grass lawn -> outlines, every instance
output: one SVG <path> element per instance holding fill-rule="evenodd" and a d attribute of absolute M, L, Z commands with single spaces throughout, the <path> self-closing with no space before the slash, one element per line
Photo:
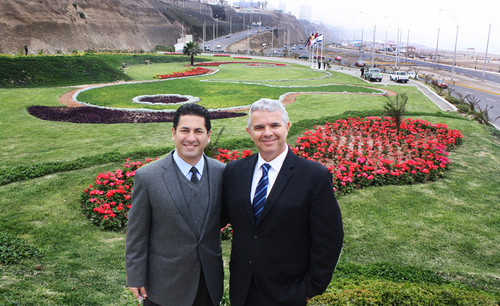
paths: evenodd
<path fill-rule="evenodd" d="M 382 282 L 396 281 L 384 274 L 366 276 L 353 272 L 353 265 L 364 267 L 382 263 L 402 267 L 418 266 L 439 273 L 457 290 L 488 296 L 491 301 L 500 301 L 500 258 L 498 254 L 500 219 L 498 208 L 500 201 L 500 141 L 477 123 L 466 119 L 433 116 L 439 109 L 413 87 L 387 86 L 388 90 L 408 93 L 408 111 L 428 114 L 417 117 L 436 123 L 444 123 L 464 134 L 464 143 L 450 154 L 451 165 L 446 178 L 426 184 L 366 188 L 339 198 L 344 222 L 345 242 L 342 256 L 328 292 L 337 294 L 365 283 L 370 277 Z M 124 233 L 99 230 L 82 216 L 78 203 L 80 194 L 99 172 L 118 169 L 123 162 L 98 165 L 80 170 L 56 173 L 35 179 L 0 186 L 0 231 L 16 235 L 40 249 L 45 256 L 40 259 L 29 259 L 15 265 L 0 265 L 0 304 L 137 305 L 125 286 Z M 68 160 L 108 152 L 131 152 L 143 148 L 157 148 L 172 145 L 170 123 L 96 125 L 43 121 L 30 116 L 25 109 L 32 105 L 59 106 L 57 97 L 72 88 L 45 88 L 41 89 L 0 89 L 0 139 L 3 149 L 0 155 L 0 170 L 14 166 L 61 160 Z M 380 110 L 386 101 L 385 97 L 343 93 L 303 95 L 287 107 L 292 123 L 302 120 L 337 115 L 349 110 Z M 203 92 L 204 96 L 218 95 L 204 105 L 231 105 L 235 84 L 199 82 L 204 78 L 161 82 L 189 92 Z M 225 127 L 221 141 L 246 138 L 246 117 L 216 120 L 212 122 L 214 133 Z M 153 73 L 164 73 L 183 68 L 183 63 L 130 66 L 127 73 L 137 79 L 145 79 Z M 279 68 L 257 68 L 226 66 L 224 81 L 235 80 L 238 70 L 245 72 L 244 78 L 257 80 L 256 75 L 267 69 L 279 76 Z M 243 99 L 256 100 L 259 92 L 276 92 L 276 99 L 284 89 L 254 85 L 236 84 L 252 97 Z M 359 86 L 356 78 L 335 73 L 333 78 Z M 230 243 L 223 242 L 227 278 Z M 318 80 L 296 80 L 303 87 L 317 85 Z M 425 286 L 410 280 L 411 287 Z M 439 289 L 446 285 L 425 284 Z M 317 73 L 304 72 L 308 77 Z M 213 86 L 215 93 L 207 92 Z"/>

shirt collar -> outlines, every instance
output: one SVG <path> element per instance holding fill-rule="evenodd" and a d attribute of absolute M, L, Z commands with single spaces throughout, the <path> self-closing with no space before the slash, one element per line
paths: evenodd
<path fill-rule="evenodd" d="M 279 155 L 276 158 L 269 162 L 265 161 L 261 156 L 259 152 L 258 157 L 258 159 L 256 167 L 258 167 L 255 169 L 260 169 L 261 166 L 265 163 L 266 163 L 270 164 L 271 168 L 279 172 L 283 164 L 285 159 L 288 152 L 288 145 L 287 148 Z"/>
<path fill-rule="evenodd" d="M 176 149 L 173 153 L 173 158 L 175 162 L 179 168 L 182 173 L 187 177 L 189 172 L 192 167 L 190 164 L 185 161 L 178 155 L 177 151 Z M 201 176 L 203 173 L 204 165 L 205 161 L 203 155 L 198 162 L 198 163 L 194 165 L 200 174 Z"/>

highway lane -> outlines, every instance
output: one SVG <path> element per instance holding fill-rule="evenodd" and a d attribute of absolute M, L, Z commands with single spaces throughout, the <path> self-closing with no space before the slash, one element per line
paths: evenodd
<path fill-rule="evenodd" d="M 271 28 L 268 29 L 264 27 L 253 27 L 247 30 L 226 35 L 205 42 L 204 46 L 214 52 L 222 52 L 222 51 L 226 52 L 229 45 L 248 38 L 246 37 L 250 36 L 267 31 L 271 31 Z"/>
<path fill-rule="evenodd" d="M 413 59 L 406 59 L 405 57 L 399 56 L 399 63 L 411 63 L 415 65 L 439 69 L 452 72 L 452 66 L 443 64 L 436 63 Z M 370 63 L 371 59 L 371 52 L 366 52 L 362 53 L 351 50 L 347 50 L 338 48 L 324 48 L 331 52 L 337 52 L 357 56 L 357 60 L 362 60 L 366 62 L 366 63 Z M 483 72 L 479 70 L 459 67 L 455 65 L 455 73 L 458 73 L 481 80 Z M 485 81 L 489 81 L 496 84 L 500 84 L 500 73 L 496 73 L 485 71 Z M 382 59 L 388 62 L 396 62 L 396 56 L 388 54 L 381 54 L 375 53 L 375 58 Z"/>
<path fill-rule="evenodd" d="M 463 86 L 457 85 L 450 85 L 452 89 L 464 96 L 469 95 L 473 95 L 475 99 L 479 101 L 478 105 L 483 109 L 487 108 L 492 107 L 488 112 L 488 116 L 491 123 L 495 124 L 498 127 L 500 127 L 500 95 L 489 93 L 482 90 Z"/>

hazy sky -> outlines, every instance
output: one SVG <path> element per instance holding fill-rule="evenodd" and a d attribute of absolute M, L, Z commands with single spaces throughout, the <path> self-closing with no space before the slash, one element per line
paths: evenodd
<path fill-rule="evenodd" d="M 286 10 L 299 18 L 299 5 L 303 3 L 311 5 L 312 17 L 334 26 L 340 26 L 345 29 L 342 34 L 343 38 L 352 39 L 355 33 L 357 39 L 361 39 L 361 32 L 363 32 L 363 39 L 371 41 L 373 36 L 373 24 L 376 23 L 376 41 L 384 42 L 387 34 L 387 41 L 396 41 L 399 26 L 402 30 L 401 42 L 406 45 L 409 30 L 409 44 L 420 44 L 435 50 L 439 29 L 439 49 L 453 50 L 458 26 L 458 36 L 457 51 L 464 52 L 468 48 L 475 48 L 474 52 L 484 54 L 487 42 L 489 25 L 491 25 L 488 53 L 500 55 L 500 0 L 473 0 L 469 1 L 457 0 L 419 0 L 415 1 L 405 0 L 384 0 L 380 1 L 368 0 L 348 1 L 326 0 L 268 0 L 268 7 L 278 8 L 280 2 L 286 3 Z"/>

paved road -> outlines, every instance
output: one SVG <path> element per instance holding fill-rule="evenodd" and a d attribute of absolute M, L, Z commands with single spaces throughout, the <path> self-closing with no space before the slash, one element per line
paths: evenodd
<path fill-rule="evenodd" d="M 245 39 L 250 36 L 266 31 L 270 31 L 273 29 L 262 27 L 253 27 L 249 29 L 244 31 L 243 31 L 219 37 L 215 39 L 205 42 L 204 46 L 214 52 L 226 52 L 229 45 Z"/>
<path fill-rule="evenodd" d="M 484 83 L 482 80 L 482 71 L 467 68 L 455 67 L 455 76 L 454 81 L 457 83 L 450 85 L 455 91 L 463 95 L 473 95 L 476 99 L 480 100 L 478 104 L 482 109 L 491 108 L 488 113 L 490 122 L 500 128 L 500 91 L 497 89 L 500 84 L 500 73 L 486 72 Z M 405 62 L 409 62 L 418 66 L 441 70 L 443 74 L 449 75 L 452 69 L 451 65 L 437 64 L 423 61 L 400 58 L 400 63 Z M 371 60 L 371 53 L 360 53 L 352 50 L 338 49 L 339 55 L 346 54 L 354 56 L 354 60 L 362 60 L 369 64 Z M 376 60 L 385 59 L 388 61 L 395 61 L 396 56 L 376 54 Z M 461 76 L 465 76 L 468 80 L 467 85 L 460 82 Z M 336 52 L 337 49 L 328 48 L 331 52 Z M 487 83 L 493 86 L 483 86 Z"/>
<path fill-rule="evenodd" d="M 473 96 L 479 100 L 479 105 L 483 109 L 489 108 L 488 114 L 490 122 L 496 126 L 500 131 L 500 95 L 496 94 L 489 93 L 479 89 L 475 88 L 458 85 L 451 85 L 451 88 L 460 93 L 464 96 L 469 95 Z"/>

